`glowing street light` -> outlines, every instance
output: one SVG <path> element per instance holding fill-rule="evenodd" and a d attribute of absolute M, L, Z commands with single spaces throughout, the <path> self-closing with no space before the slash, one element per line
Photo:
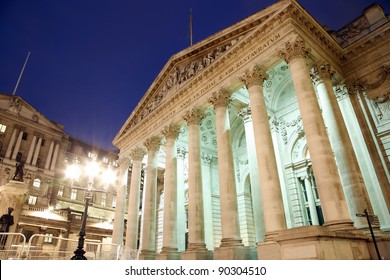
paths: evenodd
<path fill-rule="evenodd" d="M 91 160 L 84 168 L 80 167 L 80 166 L 78 161 L 68 166 L 65 172 L 65 176 L 72 181 L 71 185 L 73 189 L 77 189 L 85 191 L 85 205 L 84 212 L 82 218 L 81 227 L 79 235 L 78 246 L 74 253 L 75 254 L 70 260 L 88 260 L 84 255 L 86 253 L 84 249 L 84 245 L 86 232 L 86 224 L 88 212 L 88 207 L 91 200 L 93 192 L 106 192 L 103 190 L 93 189 L 94 182 L 94 178 L 99 175 L 101 169 L 98 163 L 94 160 Z M 114 171 L 113 172 L 109 166 L 107 169 L 102 172 L 102 179 L 105 187 L 115 182 L 116 177 Z M 83 170 L 88 177 L 87 186 L 88 187 L 84 188 L 80 187 L 76 187 L 73 183 L 78 182 Z"/>

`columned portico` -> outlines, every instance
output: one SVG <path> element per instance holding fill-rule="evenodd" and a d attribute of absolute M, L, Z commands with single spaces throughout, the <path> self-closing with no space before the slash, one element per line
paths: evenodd
<path fill-rule="evenodd" d="M 142 161 L 145 155 L 144 149 L 140 148 L 135 148 L 130 154 L 132 161 L 132 167 L 131 180 L 130 191 L 128 199 L 127 223 L 126 232 L 126 236 L 125 249 L 123 259 L 134 259 L 136 254 L 138 243 L 139 212 L 140 198 L 141 173 L 142 169 Z"/>
<path fill-rule="evenodd" d="M 348 209 L 342 187 L 338 171 L 324 123 L 311 79 L 309 70 L 305 59 L 307 52 L 304 41 L 297 35 L 279 51 L 279 55 L 287 62 L 290 68 L 303 123 L 314 171 L 317 183 L 325 219 L 325 223 L 335 230 L 341 229 L 353 229 L 352 222 Z"/>
<path fill-rule="evenodd" d="M 204 117 L 204 113 L 201 109 L 195 108 L 186 113 L 185 117 L 184 117 L 188 125 L 188 137 L 189 177 L 188 181 L 189 189 L 189 205 L 188 205 L 189 238 L 188 247 L 186 251 L 181 254 L 181 259 L 185 260 L 188 259 L 211 259 L 211 253 L 207 250 L 205 242 L 204 223 L 203 200 L 201 162 L 200 128 L 200 123 Z"/>
<path fill-rule="evenodd" d="M 161 137 L 157 136 L 153 136 L 145 141 L 144 145 L 147 149 L 147 154 L 148 158 L 147 165 L 147 173 L 145 189 L 145 196 L 143 208 L 143 214 L 141 248 L 140 259 L 146 260 L 151 259 L 155 259 L 156 253 L 156 210 L 157 188 L 157 160 L 158 160 L 157 156 L 159 148 L 161 144 Z"/>
<path fill-rule="evenodd" d="M 156 257 L 159 259 L 180 259 L 180 255 L 178 252 L 177 231 L 178 199 L 177 186 L 177 155 L 176 138 L 178 137 L 180 130 L 180 126 L 176 124 L 172 124 L 164 128 L 163 133 L 166 139 L 166 160 L 165 169 L 164 192 L 164 207 L 163 230 L 163 245 L 162 250 L 159 256 Z"/>

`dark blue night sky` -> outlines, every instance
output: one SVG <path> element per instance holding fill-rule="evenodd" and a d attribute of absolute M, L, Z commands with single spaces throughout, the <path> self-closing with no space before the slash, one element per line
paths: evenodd
<path fill-rule="evenodd" d="M 276 2 L 255 0 L 169 0 L 165 1 L 147 0 L 137 1 L 117 0 L 0 0 L 0 93 L 11 95 L 29 50 L 31 54 L 22 79 L 16 93 L 48 118 L 64 125 L 66 133 L 104 148 L 113 148 L 111 142 L 154 79 L 171 56 L 189 46 L 189 9 L 193 10 L 193 42 L 198 42 L 219 31 Z M 374 2 L 369 0 L 334 0 L 326 1 L 300 0 L 301 5 L 316 18 L 319 23 L 336 30 L 362 14 L 362 10 Z M 389 1 L 376 1 L 389 13 Z"/>

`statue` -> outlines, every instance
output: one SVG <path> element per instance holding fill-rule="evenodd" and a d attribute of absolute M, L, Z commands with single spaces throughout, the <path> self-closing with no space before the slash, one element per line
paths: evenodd
<path fill-rule="evenodd" d="M 1 216 L 0 221 L 0 250 L 4 250 L 6 243 L 7 239 L 7 235 L 1 235 L 1 233 L 7 233 L 9 232 L 9 228 L 14 224 L 14 219 L 12 215 L 11 214 L 14 210 L 14 208 L 10 207 L 8 209 L 8 214 L 5 214 Z"/>
<path fill-rule="evenodd" d="M 21 161 L 17 163 L 16 166 L 15 174 L 14 175 L 13 180 L 23 182 L 24 168 L 24 161 Z"/>

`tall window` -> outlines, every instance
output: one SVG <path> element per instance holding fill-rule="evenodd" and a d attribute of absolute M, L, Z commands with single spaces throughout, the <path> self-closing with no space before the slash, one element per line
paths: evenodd
<path fill-rule="evenodd" d="M 57 196 L 62 197 L 64 192 L 64 186 L 59 186 L 59 187 L 58 191 Z"/>
<path fill-rule="evenodd" d="M 101 206 L 106 206 L 106 194 L 104 193 L 102 193 L 101 198 Z"/>
<path fill-rule="evenodd" d="M 116 196 L 113 196 L 112 201 L 112 205 L 111 205 L 114 209 L 116 206 Z"/>
<path fill-rule="evenodd" d="M 77 190 L 76 189 L 72 189 L 71 194 L 71 195 L 70 199 L 75 200 L 77 199 Z"/>
<path fill-rule="evenodd" d="M 28 199 L 28 204 L 31 205 L 36 205 L 37 201 L 37 196 L 32 196 L 30 195 Z"/>
<path fill-rule="evenodd" d="M 6 130 L 7 126 L 3 124 L 0 124 L 0 133 L 4 133 Z"/>
<path fill-rule="evenodd" d="M 44 237 L 44 243 L 53 243 L 53 234 L 51 233 L 46 233 Z"/>
<path fill-rule="evenodd" d="M 40 188 L 41 182 L 41 180 L 37 178 L 35 180 L 34 178 L 33 186 L 37 188 Z"/>
<path fill-rule="evenodd" d="M 23 140 L 27 140 L 28 134 L 29 133 L 23 132 L 22 139 Z"/>

